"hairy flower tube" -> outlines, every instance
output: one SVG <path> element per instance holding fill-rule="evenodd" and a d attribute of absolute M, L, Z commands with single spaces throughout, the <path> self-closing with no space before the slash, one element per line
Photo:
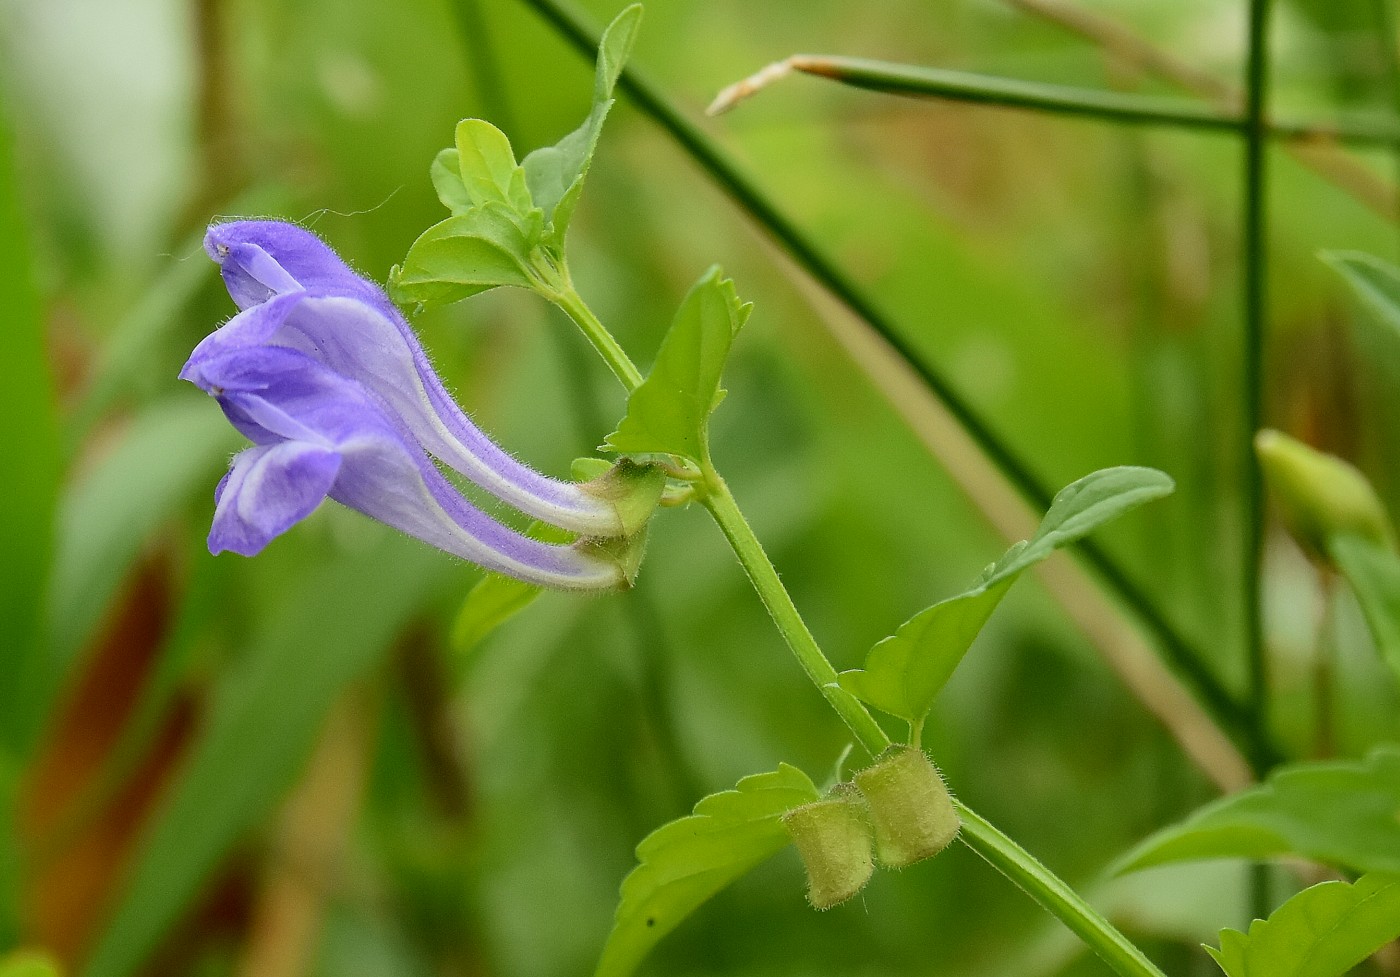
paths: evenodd
<path fill-rule="evenodd" d="M 232 424 L 254 443 L 238 455 L 216 491 L 216 508 L 209 538 L 210 552 L 230 551 L 249 556 L 312 512 L 326 496 L 472 563 L 533 583 L 563 589 L 600 589 L 627 585 L 630 568 L 624 565 L 633 547 L 623 544 L 614 549 L 591 540 L 566 546 L 544 544 L 507 528 L 466 500 L 367 389 L 303 352 L 280 346 L 249 346 L 191 358 L 180 375 L 214 396 Z"/>
<path fill-rule="evenodd" d="M 211 225 L 204 240 L 207 252 L 218 262 L 229 293 L 241 311 L 201 343 L 191 356 L 191 364 L 233 348 L 273 345 L 299 349 L 344 377 L 352 377 L 400 421 L 407 434 L 433 456 L 520 512 L 561 528 L 589 536 L 627 536 L 637 531 L 651 514 L 663 482 L 658 472 L 651 478 L 625 465 L 593 481 L 581 484 L 547 477 L 513 458 L 473 424 L 443 386 L 412 329 L 378 286 L 362 278 L 312 232 L 280 221 L 238 221 Z"/>

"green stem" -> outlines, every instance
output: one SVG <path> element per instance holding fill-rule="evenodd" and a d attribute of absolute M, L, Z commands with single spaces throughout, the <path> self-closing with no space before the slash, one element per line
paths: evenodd
<path fill-rule="evenodd" d="M 1400 52 L 1397 48 L 1395 19 L 1391 6 L 1392 0 L 1372 0 L 1372 6 L 1376 19 L 1378 41 L 1383 51 L 1390 107 L 1393 115 L 1400 115 Z M 1396 178 L 1396 186 L 1400 188 L 1400 144 L 1393 146 L 1392 168 Z M 1396 193 L 1396 206 L 1400 208 L 1400 189 Z M 1394 216 L 1400 224 L 1400 209 Z"/>
<path fill-rule="evenodd" d="M 643 377 L 637 367 L 611 334 L 587 306 L 570 281 L 566 280 L 559 289 L 550 295 L 551 300 L 570 316 L 629 393 L 642 384 Z"/>
<path fill-rule="evenodd" d="M 834 55 L 797 54 L 722 92 L 711 112 L 722 111 L 793 70 L 867 90 L 912 97 L 990 105 L 1095 119 L 1117 124 L 1148 125 L 1241 134 L 1248 121 L 1237 114 L 1225 113 L 1198 102 L 999 77 L 932 67 Z M 1266 127 L 1267 135 L 1285 140 L 1302 141 L 1326 137 L 1352 143 L 1394 146 L 1400 142 L 1400 130 L 1392 119 L 1345 118 L 1326 122 L 1272 122 Z"/>
<path fill-rule="evenodd" d="M 1264 651 L 1261 600 L 1261 581 L 1264 526 L 1263 512 L 1264 490 L 1260 463 L 1254 448 L 1254 434 L 1262 427 L 1264 344 L 1267 315 L 1266 159 L 1267 148 L 1264 115 L 1267 102 L 1268 70 L 1267 44 L 1268 0 L 1250 0 L 1249 43 L 1247 74 L 1246 135 L 1244 161 L 1243 252 L 1244 271 L 1242 289 L 1244 340 L 1243 377 L 1244 403 L 1240 447 L 1244 478 L 1243 506 L 1244 546 L 1241 563 L 1245 613 L 1245 654 L 1249 678 L 1248 703 L 1252 727 L 1261 732 L 1267 728 L 1268 666 Z"/>
<path fill-rule="evenodd" d="M 703 500 L 735 552 L 754 587 L 805 672 L 867 751 L 878 756 L 891 742 L 864 706 L 837 686 L 837 673 L 814 639 L 749 524 L 745 520 L 725 482 L 710 466 L 706 466 L 706 495 Z M 1015 842 L 961 802 L 955 801 L 963 826 L 959 836 L 964 843 L 1021 888 L 1076 935 L 1122 977 L 1165 977 L 1138 948 L 1073 890 Z"/>
<path fill-rule="evenodd" d="M 763 547 L 743 515 L 727 485 L 706 456 L 702 464 L 698 498 L 718 524 L 779 631 L 810 679 L 866 751 L 875 757 L 891 745 L 890 739 L 861 702 L 839 687 L 838 674 L 807 627 Z M 1023 849 L 967 807 L 956 801 L 963 823 L 962 840 L 1060 920 L 1123 977 L 1164 977 L 1134 945 L 1062 882 Z M 635 365 L 570 286 L 567 290 L 571 307 L 563 306 L 580 325 L 590 322 L 595 348 L 613 350 L 612 355 L 604 354 L 614 371 L 631 390 L 641 381 Z M 916 744 L 922 723 L 911 726 L 911 736 Z"/>
<path fill-rule="evenodd" d="M 891 740 L 860 702 L 838 686 L 838 674 L 821 650 L 782 583 L 777 572 L 742 513 L 723 478 L 708 464 L 705 468 L 705 494 L 701 500 L 727 539 L 778 629 L 808 676 L 866 750 L 874 757 L 891 745 Z"/>
<path fill-rule="evenodd" d="M 877 306 L 738 166 L 714 139 L 690 122 L 655 86 L 630 66 L 619 77 L 619 85 L 636 106 L 663 128 L 696 163 L 811 276 L 893 348 L 1021 496 L 1041 511 L 1047 509 L 1054 495 L 1026 463 L 955 389 L 941 372 L 923 359 Z M 1196 693 L 1211 716 L 1244 745 L 1249 756 L 1275 758 L 1279 751 L 1249 721 L 1249 712 L 1207 666 L 1205 657 L 1135 581 L 1108 555 L 1088 540 L 1078 552 L 1157 639 L 1163 656 Z M 521 0 L 539 13 L 582 53 L 593 56 L 601 33 L 563 0 Z"/>
<path fill-rule="evenodd" d="M 1268 34 L 1270 0 L 1250 0 L 1249 7 L 1245 116 L 1243 230 L 1244 409 L 1241 450 L 1244 469 L 1242 574 L 1245 615 L 1245 653 L 1248 676 L 1247 704 L 1254 743 L 1262 742 L 1268 730 L 1269 675 L 1263 635 L 1262 572 L 1264 540 L 1264 486 L 1260 462 L 1254 448 L 1254 434 L 1262 427 L 1264 347 L 1267 318 L 1267 111 L 1269 75 Z M 1271 906 L 1269 866 L 1259 863 L 1249 868 L 1253 918 L 1266 918 Z M 1269 759 L 1256 750 L 1250 759 L 1257 772 L 1268 770 Z"/>
<path fill-rule="evenodd" d="M 1163 973 L 1129 940 L 1067 885 L 1021 847 L 962 802 L 955 800 L 954 804 L 963 823 L 958 839 L 1019 886 L 1041 906 L 1057 918 L 1122 977 L 1166 977 Z"/>
<path fill-rule="evenodd" d="M 1178 99 L 1147 97 L 928 67 L 841 56 L 799 54 L 783 62 L 795 70 L 865 89 L 893 94 L 1017 108 L 1131 124 L 1147 124 L 1231 132 L 1239 130 L 1241 120 L 1203 105 Z"/>

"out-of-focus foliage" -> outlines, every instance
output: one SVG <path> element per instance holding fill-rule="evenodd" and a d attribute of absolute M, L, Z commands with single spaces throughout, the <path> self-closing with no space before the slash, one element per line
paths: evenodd
<path fill-rule="evenodd" d="M 592 600 L 547 593 L 453 659 L 449 632 L 475 576 L 330 505 L 253 562 L 203 550 L 220 462 L 237 447 L 211 403 L 189 398 L 173 378 L 192 345 L 234 311 L 196 242 L 215 215 L 272 214 L 307 223 L 379 281 L 443 213 L 428 168 L 464 117 L 488 118 L 524 153 L 560 140 L 594 109 L 593 70 L 518 0 L 280 3 L 273 0 L 12 0 L 0 9 L 0 664 L 0 944 L 44 947 L 72 974 L 560 975 L 594 968 L 638 840 L 703 797 L 782 762 L 824 771 L 847 738 L 802 680 L 715 528 L 696 507 L 659 514 L 636 591 Z M 1234 684 L 1239 678 L 1239 166 L 1233 139 L 872 96 L 798 78 L 707 127 L 891 314 L 909 344 L 941 369 L 1049 484 L 1118 464 L 1153 465 L 1176 479 L 1175 496 L 1102 532 L 1102 540 Z M 726 367 L 727 400 L 710 430 L 714 457 L 822 643 L 844 669 L 914 612 L 970 580 L 1002 541 L 944 468 L 846 352 L 852 333 L 684 157 L 623 100 L 612 112 L 569 229 L 574 282 L 646 371 L 690 282 L 717 260 L 755 307 Z M 1215 795 L 1042 590 L 1022 585 L 940 696 L 923 738 L 957 793 L 1072 882 L 1090 888 L 1112 856 Z M 1098 975 L 1105 969 L 1061 944 L 1033 905 L 957 845 L 930 863 L 878 876 L 859 899 L 818 916 L 806 906 L 797 858 L 785 853 L 716 897 L 657 947 L 642 973 L 756 975 L 824 973 Z M 720 87 L 793 50 L 827 51 L 1072 84 L 1171 93 L 1096 47 L 1001 0 L 865 3 L 652 2 L 632 57 L 692 117 Z M 1385 219 L 1278 147 L 1271 154 L 1269 423 L 1357 464 L 1392 510 L 1400 493 L 1400 406 L 1393 352 L 1315 255 L 1323 248 L 1396 256 L 1397 236 Z M 562 318 L 522 291 L 502 289 L 415 318 L 436 363 L 480 424 L 529 462 L 557 476 L 599 444 L 624 414 L 625 396 Z M 1365 2 L 1279 2 L 1273 65 L 1279 115 L 1385 109 L 1390 95 Z M 1271 538 L 1266 585 L 1275 733 L 1299 757 L 1318 744 L 1313 681 L 1322 590 L 1281 532 Z M 1195 878 L 1163 869 L 1148 887 L 1103 905 L 1175 975 L 1211 966 L 1197 945 L 1242 915 L 1243 871 Z M 1350 758 L 1400 734 L 1400 697 L 1348 595 L 1327 618 L 1335 701 L 1326 748 Z M 1235 3 L 1104 0 L 1091 6 L 1225 82 L 1239 77 L 1242 13 Z M 1361 166 L 1384 178 L 1387 154 L 1361 149 Z M 623 4 L 588 0 L 597 23 Z"/>
<path fill-rule="evenodd" d="M 1400 823 L 1394 815 L 1400 808 L 1400 749 L 1392 745 L 1376 750 L 1362 762 L 1344 761 L 1293 765 L 1278 769 L 1266 784 L 1224 798 L 1193 814 L 1184 822 L 1159 832 L 1126 856 L 1122 870 L 1133 870 L 1173 861 L 1212 858 L 1264 858 L 1286 854 L 1297 855 L 1335 867 L 1357 871 L 1400 873 Z"/>

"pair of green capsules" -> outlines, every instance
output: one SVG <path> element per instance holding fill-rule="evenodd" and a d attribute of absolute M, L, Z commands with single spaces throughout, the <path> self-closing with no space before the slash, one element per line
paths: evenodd
<path fill-rule="evenodd" d="M 956 837 L 961 824 L 942 776 L 922 750 L 911 746 L 895 746 L 881 755 L 874 764 L 856 773 L 850 782 L 840 783 L 821 799 L 790 810 L 782 818 L 808 873 L 808 899 L 816 909 L 826 909 L 844 902 L 860 892 L 872 876 L 876 859 L 885 868 L 901 869 L 941 852 Z"/>

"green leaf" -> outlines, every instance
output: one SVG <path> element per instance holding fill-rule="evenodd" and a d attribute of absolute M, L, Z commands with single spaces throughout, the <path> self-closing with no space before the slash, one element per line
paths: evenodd
<path fill-rule="evenodd" d="M 455 619 L 451 633 L 451 645 L 459 659 L 465 659 L 494 630 L 534 602 L 545 590 L 541 587 L 501 574 L 488 572 L 469 591 Z M 529 537 L 551 543 L 566 543 L 575 538 L 573 534 L 542 522 L 534 522 L 525 532 Z"/>
<path fill-rule="evenodd" d="M 57 670 L 66 668 L 97 626 L 108 602 L 147 539 L 197 493 L 207 493 L 209 511 L 218 470 L 243 440 L 206 396 L 191 393 L 173 396 L 139 414 L 110 453 L 66 492 L 59 509 L 58 540 L 49 607 L 49 631 Z"/>
<path fill-rule="evenodd" d="M 1331 537 L 1327 553 L 1350 585 L 1360 606 L 1378 652 L 1400 681 L 1400 556 L 1376 543 L 1358 536 L 1348 534 Z"/>
<path fill-rule="evenodd" d="M 53 557 L 53 524 L 59 489 L 60 469 L 58 403 L 46 348 L 44 322 L 33 272 L 8 116 L 0 111 L 0 269 L 0 308 L 3 312 L 4 354 L 0 361 L 0 505 L 0 646 L 0 749 L 26 749 L 40 725 L 31 696 L 43 673 L 43 590 Z"/>
<path fill-rule="evenodd" d="M 1151 836 L 1123 858 L 1119 871 L 1131 871 L 1165 863 L 1212 858 L 1262 858 L 1291 854 L 1355 872 L 1400 872 L 1400 746 L 1389 744 L 1374 750 L 1365 761 L 1337 761 L 1295 764 L 1279 768 L 1266 782 L 1208 804 L 1183 821 Z"/>
<path fill-rule="evenodd" d="M 56 961 L 46 953 L 30 950 L 19 950 L 0 958 L 0 977 L 60 977 L 62 970 Z"/>
<path fill-rule="evenodd" d="M 749 315 L 752 305 L 741 303 L 731 280 L 723 278 L 719 267 L 712 267 L 692 288 L 683 301 L 661 345 L 649 376 L 629 396 L 626 413 L 618 428 L 605 440 L 605 449 L 630 454 L 671 454 L 701 464 L 708 460 L 707 419 L 723 395 L 719 385 L 733 339 Z"/>
<path fill-rule="evenodd" d="M 864 669 L 841 673 L 840 686 L 872 706 L 913 723 L 921 721 L 990 616 L 1019 575 L 1054 552 L 1131 509 L 1170 493 L 1175 485 L 1165 473 L 1150 468 L 1120 467 L 1095 472 L 1068 486 L 1057 495 L 1034 537 L 1011 547 L 1001 559 L 987 568 L 967 591 L 920 612 L 870 650 Z"/>
<path fill-rule="evenodd" d="M 440 202 L 456 217 L 465 214 L 476 206 L 463 181 L 457 148 L 453 147 L 441 150 L 434 159 L 430 169 L 430 178 Z"/>
<path fill-rule="evenodd" d="M 631 974 L 654 945 L 708 899 L 785 847 L 791 840 L 780 819 L 788 810 L 819 799 L 818 792 L 805 773 L 785 763 L 776 771 L 742 778 L 733 790 L 711 795 L 697 803 L 692 815 L 661 826 L 637 846 L 638 865 L 624 880 L 615 920 L 596 971 L 596 977 L 624 977 Z"/>
<path fill-rule="evenodd" d="M 21 765 L 9 749 L 0 748 L 0 946 L 10 947 L 15 945 L 21 936 L 25 915 L 21 907 L 22 854 L 17 810 Z"/>
<path fill-rule="evenodd" d="M 613 103 L 613 89 L 634 44 L 642 13 L 642 5 L 634 4 L 619 13 L 602 35 L 598 53 L 592 107 L 584 123 L 553 146 L 537 149 L 526 156 L 522 164 L 530 195 L 536 205 L 543 209 L 546 221 L 551 225 L 550 242 L 561 248 L 604 122 Z"/>
<path fill-rule="evenodd" d="M 531 604 L 543 593 L 543 588 L 502 574 L 490 573 L 483 577 L 468 593 L 455 619 L 451 634 L 451 645 L 459 659 L 466 659 L 488 635 Z"/>
<path fill-rule="evenodd" d="M 1228 977 L 1340 977 L 1400 934 L 1400 876 L 1374 874 L 1361 877 L 1354 885 L 1338 881 L 1325 882 L 1302 891 L 1282 905 L 1268 920 L 1253 921 L 1247 934 L 1228 929 L 1220 932 L 1221 949 L 1206 948 Z"/>
<path fill-rule="evenodd" d="M 534 246 L 531 237 L 539 232 L 537 224 L 522 226 L 519 216 L 500 203 L 488 203 L 442 221 L 426 230 L 412 245 L 402 265 L 390 274 L 390 287 L 395 301 L 403 303 L 447 304 L 500 286 L 535 287 L 529 256 Z M 539 214 L 535 213 L 528 218 L 537 222 Z"/>
<path fill-rule="evenodd" d="M 504 133 L 490 123 L 480 119 L 466 119 L 458 123 L 455 134 L 459 171 L 463 187 L 474 205 L 481 206 L 491 203 L 498 203 L 521 215 L 528 214 L 534 207 L 523 170 L 517 163 L 509 140 Z"/>
<path fill-rule="evenodd" d="M 391 536 L 369 550 L 322 567 L 286 596 L 285 604 L 233 670 L 221 678 L 205 724 L 148 829 L 112 915 L 84 970 L 86 977 L 123 977 L 138 969 L 234 844 L 262 821 L 290 785 L 313 745 L 325 715 L 346 685 L 375 666 L 414 612 L 425 604 L 454 567 L 442 555 L 412 540 Z"/>
<path fill-rule="evenodd" d="M 1360 252 L 1334 252 L 1323 252 L 1321 257 L 1345 279 L 1362 301 L 1377 317 L 1400 335 L 1400 268 L 1372 255 Z"/>

